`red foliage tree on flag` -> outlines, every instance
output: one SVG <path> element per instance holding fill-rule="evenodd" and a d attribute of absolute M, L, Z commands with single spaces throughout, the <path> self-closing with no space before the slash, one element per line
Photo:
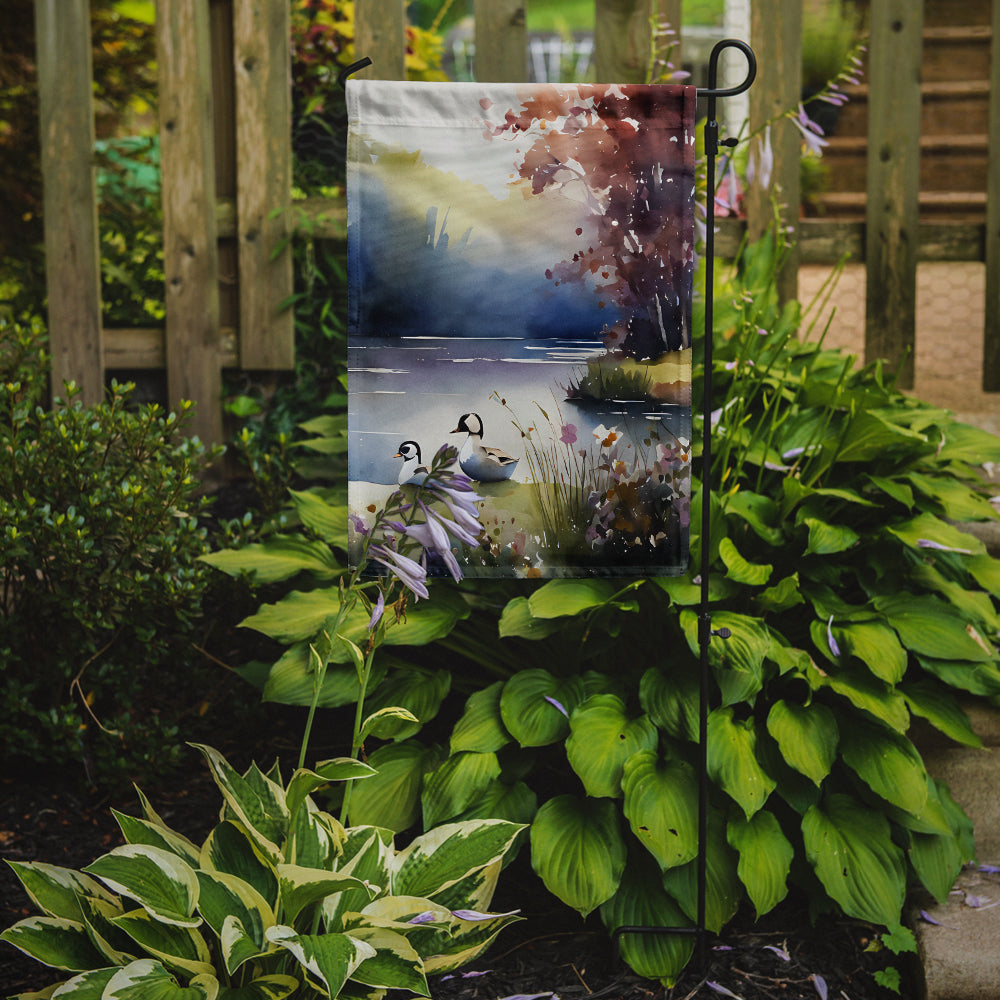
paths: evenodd
<path fill-rule="evenodd" d="M 689 128 L 693 113 L 694 89 L 671 86 L 560 86 L 534 88 L 525 98 L 519 111 L 507 110 L 502 124 L 487 124 L 487 136 L 529 143 L 515 166 L 520 177 L 531 180 L 533 195 L 555 190 L 585 206 L 586 216 L 575 232 L 580 244 L 571 259 L 556 263 L 545 275 L 556 283 L 572 281 L 591 286 L 597 294 L 614 303 L 622 318 L 604 331 L 608 344 L 639 360 L 691 346 L 691 280 L 694 266 L 693 233 L 694 152 Z"/>

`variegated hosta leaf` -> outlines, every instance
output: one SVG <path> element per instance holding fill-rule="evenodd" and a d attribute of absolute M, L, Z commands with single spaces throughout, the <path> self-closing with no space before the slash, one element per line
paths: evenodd
<path fill-rule="evenodd" d="M 447 820 L 452 820 L 481 796 L 487 787 L 499 777 L 501 769 L 495 753 L 461 752 L 450 756 L 434 771 L 425 777 L 421 801 L 425 827 L 433 827 Z"/>
<path fill-rule="evenodd" d="M 10 1000 L 28 1000 L 32 998 L 52 997 L 58 1000 L 101 1000 L 106 986 L 119 970 L 120 966 L 114 966 L 85 972 L 73 977 L 60 985 L 50 993 L 51 987 L 43 993 L 21 994 Z"/>
<path fill-rule="evenodd" d="M 727 830 L 728 843 L 740 853 L 737 872 L 759 917 L 768 912 L 788 894 L 787 879 L 794 854 L 794 849 L 783 833 L 775 816 L 769 811 L 761 810 L 748 820 L 744 817 L 736 817 L 729 822 Z"/>
<path fill-rule="evenodd" d="M 499 875 L 508 856 L 504 856 L 491 864 L 478 869 L 439 892 L 435 893 L 434 900 L 451 910 L 466 908 L 484 911 L 489 909 L 498 883 Z M 515 839 L 520 839 L 524 827 Z"/>
<path fill-rule="evenodd" d="M 313 770 L 303 768 L 297 769 L 289 782 L 285 795 L 286 806 L 289 814 L 294 815 L 308 796 L 330 782 L 371 777 L 377 773 L 373 767 L 353 758 L 336 758 L 319 763 Z"/>
<path fill-rule="evenodd" d="M 150 821 L 129 816 L 113 809 L 111 810 L 127 842 L 131 844 L 142 844 L 159 848 L 173 853 L 193 867 L 197 866 L 200 852 L 199 848 L 184 836 L 162 825 Z"/>
<path fill-rule="evenodd" d="M 349 889 L 359 889 L 369 893 L 369 899 L 374 895 L 374 891 L 370 889 L 358 878 L 335 871 L 325 871 L 293 865 L 279 864 L 277 868 L 279 879 L 282 909 L 285 919 L 294 921 L 304 908 L 333 894 Z"/>
<path fill-rule="evenodd" d="M 228 807 L 239 821 L 245 826 L 268 859 L 276 864 L 280 857 L 279 845 L 286 835 L 289 817 L 282 788 L 255 769 L 251 769 L 246 776 L 242 776 L 231 767 L 222 755 L 212 748 L 204 745 L 194 744 L 203 754 L 208 762 L 215 781 Z"/>
<path fill-rule="evenodd" d="M 655 752 L 648 750 L 634 754 L 625 764 L 622 783 L 624 794 L 624 813 L 636 837 L 657 861 L 662 870 L 686 863 L 696 856 L 698 851 L 697 780 L 688 764 L 675 760 L 661 761 Z"/>
<path fill-rule="evenodd" d="M 654 750 L 658 741 L 658 731 L 648 715 L 631 720 L 626 714 L 624 701 L 614 695 L 593 695 L 575 709 L 570 720 L 571 733 L 566 742 L 566 754 L 571 767 L 581 780 L 588 796 L 618 798 L 622 793 L 621 787 L 623 767 L 627 759 L 639 750 Z"/>
<path fill-rule="evenodd" d="M 101 1000 L 216 1000 L 219 994 L 219 984 L 213 975 L 196 976 L 186 988 L 179 985 L 175 977 L 157 961 L 143 958 L 116 972 L 105 988 Z"/>
<path fill-rule="evenodd" d="M 771 736 L 777 741 L 784 759 L 789 765 L 808 777 L 818 786 L 830 772 L 835 758 L 840 733 L 833 712 L 826 706 L 818 702 L 802 705 L 777 699 L 768 714 L 767 728 Z"/>
<path fill-rule="evenodd" d="M 454 922 L 450 933 L 430 955 L 425 956 L 424 969 L 427 974 L 439 974 L 455 970 L 474 960 L 485 951 L 504 927 L 521 919 L 516 911 L 500 914 L 479 914 L 473 919 L 466 919 L 466 910 L 452 910 Z"/>
<path fill-rule="evenodd" d="M 223 931 L 228 920 L 237 920 L 242 937 L 249 938 L 256 954 L 266 950 L 264 931 L 276 922 L 273 910 L 264 898 L 249 884 L 234 876 L 218 872 L 198 871 L 200 894 L 198 908 L 205 920 L 219 938 L 223 940 Z M 232 948 L 226 949 L 227 971 L 231 974 L 249 956 L 241 943 L 239 961 L 231 965 Z M 231 929 L 229 933 L 232 941 L 236 929 Z"/>
<path fill-rule="evenodd" d="M 238 987 L 223 988 L 219 995 L 218 1000 L 283 1000 L 293 995 L 300 985 L 300 980 L 291 976 L 280 974 L 273 974 L 259 977 L 250 982 Z"/>
<path fill-rule="evenodd" d="M 277 875 L 273 866 L 250 836 L 243 825 L 232 821 L 224 821 L 215 827 L 201 848 L 200 869 L 207 871 L 217 871 L 232 875 L 251 885 L 273 908 L 277 905 L 278 891 Z"/>
<path fill-rule="evenodd" d="M 548 745 L 564 738 L 569 730 L 569 716 L 585 695 L 580 677 L 560 679 L 543 669 L 528 669 L 517 673 L 505 683 L 500 700 L 501 716 L 504 726 L 522 747 Z"/>
<path fill-rule="evenodd" d="M 123 966 L 140 957 L 139 950 L 134 941 L 121 931 L 113 922 L 115 918 L 122 915 L 124 911 L 120 902 L 110 903 L 103 899 L 88 896 L 81 898 L 84 922 L 87 927 L 92 942 L 105 958 L 105 964 L 119 966 Z"/>
<path fill-rule="evenodd" d="M 585 916 L 613 895 L 618 888 L 626 862 L 626 848 L 620 829 L 616 804 L 608 800 L 561 795 L 550 799 L 541 806 L 532 825 L 530 835 L 533 867 L 553 894 Z"/>
<path fill-rule="evenodd" d="M 102 967 L 106 962 L 92 944 L 83 923 L 62 918 L 42 916 L 33 916 L 20 921 L 0 933 L 0 941 L 5 941 L 42 963 L 55 968 L 74 972 Z"/>
<path fill-rule="evenodd" d="M 510 848 L 522 826 L 501 820 L 483 820 L 447 824 L 420 835 L 394 858 L 390 890 L 395 894 L 422 896 L 432 898 L 465 877 L 500 860 Z"/>
<path fill-rule="evenodd" d="M 372 825 L 400 832 L 413 825 L 420 816 L 420 795 L 425 772 L 436 766 L 439 760 L 437 752 L 414 741 L 406 741 L 381 747 L 369 756 L 369 762 L 378 772 L 376 776 L 353 786 L 350 803 L 350 825 Z"/>
<path fill-rule="evenodd" d="M 341 874 L 350 875 L 360 880 L 367 887 L 345 890 L 324 899 L 321 906 L 326 930 L 344 930 L 342 923 L 343 914 L 362 910 L 371 901 L 371 892 L 383 892 L 387 890 L 390 879 L 391 858 L 393 850 L 391 832 L 372 827 L 352 827 L 347 832 L 337 869 Z"/>
<path fill-rule="evenodd" d="M 500 708 L 500 696 L 504 685 L 502 681 L 498 681 L 471 695 L 466 702 L 465 709 L 462 716 L 455 725 L 451 736 L 450 749 L 452 754 L 462 751 L 495 752 L 511 741 L 511 736 L 503 725 Z"/>
<path fill-rule="evenodd" d="M 403 935 L 389 929 L 370 926 L 360 926 L 350 932 L 352 938 L 366 942 L 376 951 L 374 956 L 364 960 L 351 975 L 351 979 L 368 986 L 389 989 L 404 989 L 422 996 L 430 996 L 421 957 Z"/>
<path fill-rule="evenodd" d="M 288 842 L 285 846 L 285 855 L 288 862 L 311 868 L 328 869 L 336 868 L 336 860 L 341 850 L 345 834 L 342 825 L 332 816 L 317 809 L 310 798 L 294 815 Z"/>
<path fill-rule="evenodd" d="M 181 970 L 190 975 L 208 974 L 214 972 L 207 944 L 199 932 L 191 928 L 162 923 L 151 917 L 145 910 L 138 909 L 114 918 L 112 922 L 149 954 L 159 959 L 169 967 Z"/>
<path fill-rule="evenodd" d="M 617 892 L 600 907 L 601 918 L 608 931 L 613 933 L 618 927 L 688 927 L 693 924 L 663 888 L 655 865 L 651 860 L 637 856 L 630 859 Z M 672 986 L 692 955 L 695 937 L 690 934 L 626 934 L 619 937 L 620 955 L 637 974 Z"/>
<path fill-rule="evenodd" d="M 298 935 L 290 926 L 276 925 L 266 932 L 270 942 L 289 951 L 312 980 L 318 983 L 327 990 L 330 996 L 337 996 L 347 980 L 364 961 L 375 956 L 375 949 L 365 942 L 342 933 L 331 933 L 319 935 Z"/>
<path fill-rule="evenodd" d="M 831 794 L 821 803 L 810 808 L 803 819 L 802 827 L 806 856 L 826 890 L 848 916 L 882 925 L 892 925 L 899 922 L 905 891 L 905 866 L 901 849 L 892 842 L 889 824 L 883 814 L 865 806 L 847 794 Z"/>
<path fill-rule="evenodd" d="M 710 778 L 735 800 L 749 817 L 762 807 L 767 798 L 776 786 L 776 782 L 765 772 L 758 762 L 756 754 L 756 734 L 752 717 L 742 721 L 734 720 L 732 707 L 713 709 L 708 720 L 707 766 Z"/>
<path fill-rule="evenodd" d="M 38 862 L 8 861 L 9 865 L 36 907 L 46 915 L 78 921 L 83 917 L 79 898 L 86 895 L 113 903 L 117 900 L 96 879 L 75 870 Z"/>
<path fill-rule="evenodd" d="M 195 913 L 199 891 L 198 880 L 192 867 L 172 852 L 142 844 L 126 844 L 113 849 L 83 870 L 98 877 L 112 890 L 138 902 L 148 913 L 159 921 L 184 927 L 196 927 L 201 921 Z"/>
<path fill-rule="evenodd" d="M 927 774 L 920 755 L 907 737 L 856 718 L 851 725 L 850 738 L 843 741 L 841 753 L 845 762 L 875 793 L 905 811 L 917 815 L 921 813 L 927 800 L 928 792 Z"/>
<path fill-rule="evenodd" d="M 726 841 L 725 822 L 721 814 L 711 811 L 707 823 L 705 926 L 714 933 L 719 933 L 724 925 L 732 918 L 744 896 L 744 890 L 737 874 L 737 857 Z M 687 916 L 693 921 L 697 919 L 698 901 L 697 859 L 682 866 L 672 868 L 662 874 L 663 887 L 678 903 Z"/>

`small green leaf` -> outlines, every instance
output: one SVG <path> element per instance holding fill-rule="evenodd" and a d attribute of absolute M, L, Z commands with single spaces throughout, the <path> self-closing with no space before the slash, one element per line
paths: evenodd
<path fill-rule="evenodd" d="M 381 747 L 369 756 L 369 762 L 377 773 L 352 789 L 350 804 L 350 818 L 352 825 L 369 825 L 401 832 L 414 824 L 420 816 L 420 796 L 425 772 L 435 766 L 438 758 L 434 750 L 426 748 L 417 742 L 410 740 Z"/>
<path fill-rule="evenodd" d="M 494 753 L 461 752 L 452 755 L 436 770 L 426 776 L 421 800 L 425 828 L 433 827 L 444 821 L 453 819 L 469 807 L 500 774 L 500 766 Z"/>
<path fill-rule="evenodd" d="M 308 573 L 321 580 L 333 579 L 344 571 L 332 554 L 327 544 L 299 537 L 275 535 L 262 543 L 252 543 L 237 549 L 222 550 L 204 555 L 199 559 L 232 576 L 249 575 L 256 584 L 268 584 L 290 579 L 300 573 Z"/>
<path fill-rule="evenodd" d="M 607 603 L 615 594 L 618 588 L 611 582 L 603 580 L 582 578 L 583 579 L 555 579 L 549 581 L 533 593 L 528 599 L 529 610 L 534 618 L 547 619 L 576 615 Z"/>
<path fill-rule="evenodd" d="M 343 550 L 347 548 L 348 507 L 344 505 L 331 505 L 318 493 L 312 490 L 298 491 L 290 488 L 289 493 L 296 511 L 303 524 L 317 535 L 327 544 L 334 545 Z"/>
<path fill-rule="evenodd" d="M 774 814 L 762 809 L 749 819 L 737 817 L 730 821 L 727 828 L 727 838 L 730 846 L 739 852 L 737 872 L 755 908 L 758 919 L 777 905 L 788 893 L 787 881 L 795 850 L 784 834 Z"/>
<path fill-rule="evenodd" d="M 829 555 L 843 552 L 855 545 L 860 537 L 857 532 L 845 525 L 837 525 L 828 523 L 815 518 L 806 517 L 804 522 L 808 528 L 808 542 L 805 555 Z"/>
<path fill-rule="evenodd" d="M 578 677 L 560 679 L 543 669 L 528 669 L 517 673 L 505 683 L 500 699 L 501 717 L 505 727 L 523 747 L 548 745 L 564 738 L 569 730 L 569 716 L 583 698 L 583 683 Z"/>
<path fill-rule="evenodd" d="M 719 554 L 727 569 L 727 576 L 735 582 L 751 586 L 762 586 L 768 582 L 773 570 L 773 564 L 755 564 L 748 561 L 742 556 L 730 538 L 724 536 L 719 543 Z"/>
<path fill-rule="evenodd" d="M 535 640 L 544 638 L 560 630 L 565 625 L 555 620 L 533 616 L 527 597 L 518 597 L 509 601 L 502 612 L 499 624 L 499 634 L 500 638 L 517 637 Z"/>
<path fill-rule="evenodd" d="M 511 737 L 503 725 L 500 708 L 500 697 L 503 687 L 503 681 L 498 681 L 474 693 L 467 700 L 463 714 L 454 727 L 450 742 L 451 753 L 462 751 L 495 752 L 510 742 Z"/>
<path fill-rule="evenodd" d="M 927 798 L 927 774 L 919 754 L 909 739 L 901 734 L 864 721 L 856 717 L 851 720 L 849 731 L 850 737 L 841 741 L 840 752 L 845 762 L 875 793 L 905 811 L 917 815 L 921 813 Z"/>
<path fill-rule="evenodd" d="M 832 712 L 828 707 L 817 702 L 813 702 L 805 706 L 779 699 L 773 705 L 768 715 L 767 728 L 780 747 L 783 758 L 792 767 L 809 778 L 818 786 L 829 773 L 835 760 L 839 736 L 836 720 Z"/>
<path fill-rule="evenodd" d="M 699 729 L 699 706 L 700 686 L 697 672 L 689 661 L 680 660 L 671 664 L 669 668 L 651 667 L 644 673 L 640 681 L 639 696 L 640 705 L 657 726 L 676 739 L 692 741 L 697 741 Z"/>
<path fill-rule="evenodd" d="M 724 791 L 739 804 L 748 819 L 760 809 L 777 784 L 763 769 L 756 758 L 756 733 L 753 717 L 740 721 L 733 719 L 733 708 L 727 707 L 713 710 L 708 718 L 708 731 L 707 764 L 709 776 Z"/>
<path fill-rule="evenodd" d="M 925 719 L 950 738 L 963 745 L 975 748 L 983 747 L 982 740 L 974 730 L 968 716 L 950 690 L 931 680 L 912 680 L 901 685 L 900 689 L 911 712 Z"/>

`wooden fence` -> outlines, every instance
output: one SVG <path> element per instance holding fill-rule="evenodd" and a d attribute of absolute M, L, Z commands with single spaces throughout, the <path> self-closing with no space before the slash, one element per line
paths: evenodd
<path fill-rule="evenodd" d="M 205 441 L 222 441 L 221 369 L 279 371 L 293 366 L 293 317 L 282 305 L 292 291 L 291 254 L 283 247 L 292 233 L 291 192 L 289 0 L 157 0 L 157 17 L 166 286 L 165 329 L 111 330 L 101 328 L 87 0 L 36 0 L 53 385 L 74 379 L 87 402 L 101 398 L 106 370 L 166 369 L 169 401 L 190 398 L 198 403 L 196 431 Z M 988 192 L 985 223 L 921 222 L 918 213 L 920 58 L 923 3 L 916 0 L 871 0 L 868 96 L 867 207 L 865 221 L 801 219 L 786 210 L 784 222 L 798 238 L 781 280 L 784 296 L 795 295 L 799 263 L 834 263 L 847 252 L 867 269 L 866 357 L 886 357 L 894 366 L 910 352 L 902 379 L 912 385 L 917 261 L 986 261 L 984 389 L 1000 391 L 1000 164 L 1000 0 L 993 0 Z M 750 94 L 751 129 L 799 101 L 802 0 L 753 0 L 751 32 L 760 72 Z M 643 81 L 648 70 L 650 16 L 681 24 L 682 0 L 595 0 L 595 66 L 598 80 Z M 525 0 L 474 0 L 476 76 L 483 81 L 526 79 Z M 758 235 L 772 218 L 771 198 L 798 207 L 800 136 L 787 120 L 774 128 L 775 168 L 768 189 L 748 192 L 746 222 L 725 219 L 715 246 L 721 255 L 732 253 L 745 228 Z M 357 0 L 356 51 L 374 60 L 365 75 L 398 80 L 404 76 L 406 0 Z M 343 202 L 311 201 L 297 207 L 315 237 L 343 238 Z"/>

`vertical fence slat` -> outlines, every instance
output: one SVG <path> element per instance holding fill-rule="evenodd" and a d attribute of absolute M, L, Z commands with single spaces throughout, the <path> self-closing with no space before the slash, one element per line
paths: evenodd
<path fill-rule="evenodd" d="M 523 82 L 527 77 L 526 26 L 524 0 L 474 0 L 475 32 L 475 79 L 481 82 Z"/>
<path fill-rule="evenodd" d="M 246 369 L 290 369 L 294 367 L 293 313 L 280 305 L 292 294 L 293 273 L 287 208 L 291 202 L 290 75 L 290 9 L 287 0 L 258 0 L 235 3 L 233 24 L 236 95 L 237 203 L 240 305 L 239 322 L 239 349 L 241 366 Z M 274 250 L 284 241 L 285 247 L 276 256 Z"/>
<path fill-rule="evenodd" d="M 986 234 L 986 289 L 983 364 L 983 390 L 990 392 L 1000 391 L 1000 0 L 994 0 L 992 7 L 991 76 L 990 91 Z"/>
<path fill-rule="evenodd" d="M 62 395 L 64 381 L 74 380 L 81 389 L 80 399 L 86 404 L 98 403 L 103 397 L 103 355 L 101 339 L 100 275 L 94 159 L 91 40 L 88 0 L 35 0 L 42 165 L 44 184 L 44 220 L 50 350 L 52 355 L 52 394 Z"/>
<path fill-rule="evenodd" d="M 759 69 L 756 80 L 749 92 L 750 128 L 753 133 L 767 122 L 796 107 L 801 97 L 801 62 L 802 6 L 799 0 L 762 0 L 751 5 L 751 39 Z M 790 237 L 794 241 L 777 280 L 779 297 L 784 301 L 796 298 L 800 252 L 798 243 L 799 227 L 801 135 L 793 123 L 785 118 L 779 118 L 771 127 L 774 167 L 767 189 L 755 181 L 747 195 L 748 231 L 751 239 L 761 238 L 774 218 L 773 201 L 780 205 L 781 225 L 792 230 Z"/>
<path fill-rule="evenodd" d="M 159 71 L 160 129 L 164 230 L 164 265 L 166 280 L 166 341 L 168 396 L 172 405 L 185 398 L 198 402 L 192 429 L 204 441 L 216 443 L 222 441 L 219 341 L 218 261 L 215 192 L 213 125 L 208 4 L 203 0 L 161 0 L 157 5 L 157 56 Z"/>
<path fill-rule="evenodd" d="M 595 0 L 595 50 L 594 55 L 596 79 L 600 83 L 646 83 L 649 69 L 650 37 L 650 0 Z"/>
<path fill-rule="evenodd" d="M 406 23 L 405 0 L 364 0 L 355 5 L 355 48 L 356 58 L 369 57 L 373 62 L 372 68 L 361 72 L 369 74 L 372 78 L 386 80 L 405 80 L 405 29 Z"/>
<path fill-rule="evenodd" d="M 666 24 L 675 34 L 668 37 L 666 41 L 673 40 L 674 44 L 671 52 L 670 59 L 674 69 L 678 71 L 682 69 L 683 52 L 682 39 L 682 0 L 653 0 L 653 14 L 658 24 Z"/>
<path fill-rule="evenodd" d="M 870 14 L 869 88 L 866 236 L 866 307 L 865 360 L 886 359 L 893 370 L 900 369 L 900 388 L 913 387 L 916 308 L 916 271 L 919 216 L 919 179 L 923 3 L 910 0 L 872 0 Z"/>

